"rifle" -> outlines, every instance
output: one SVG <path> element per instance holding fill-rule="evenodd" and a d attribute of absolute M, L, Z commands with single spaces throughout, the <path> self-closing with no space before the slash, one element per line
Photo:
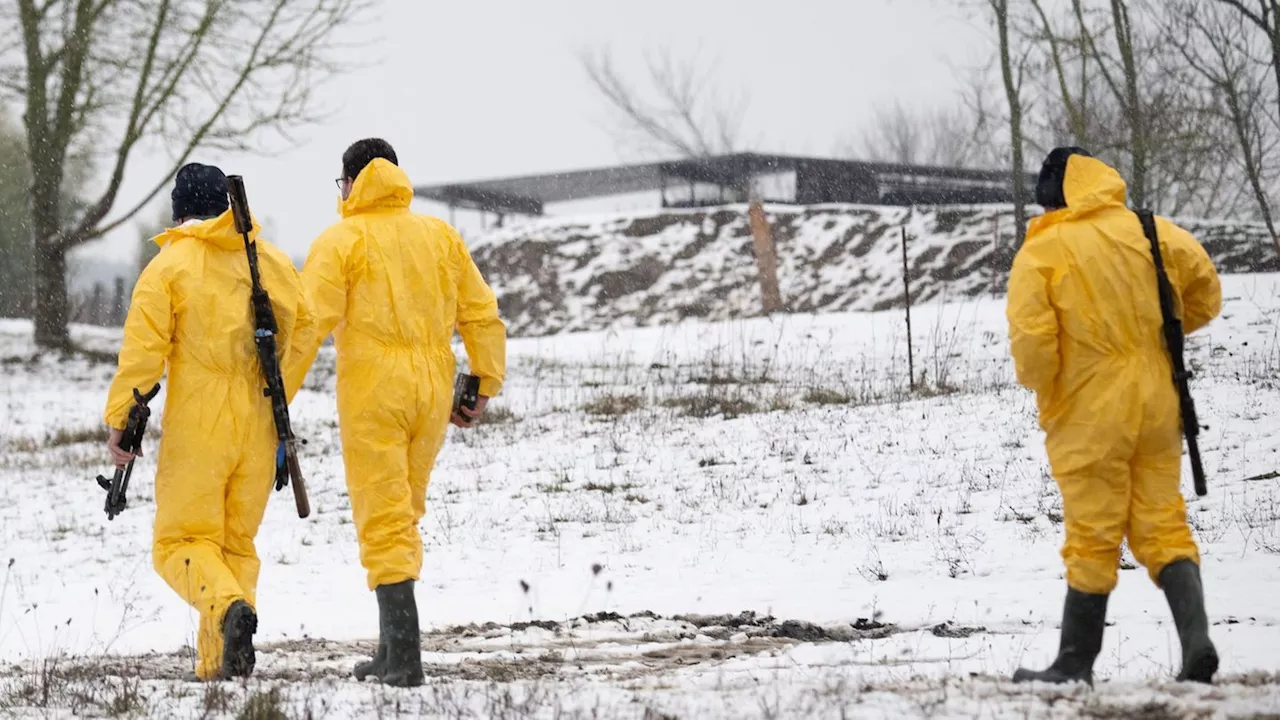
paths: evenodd
<path fill-rule="evenodd" d="M 1178 393 L 1183 431 L 1191 460 L 1194 485 L 1197 496 L 1207 495 L 1207 486 L 1198 444 L 1198 434 L 1200 427 L 1189 385 L 1192 374 L 1184 365 L 1184 335 L 1182 321 L 1174 312 L 1173 291 L 1166 272 L 1159 244 L 1155 222 L 1151 211 L 1143 209 L 1137 211 L 1144 233 L 1149 241 L 1156 272 L 1159 301 L 1163 319 L 1163 331 L 1165 343 L 1172 363 L 1174 384 Z"/>
<path fill-rule="evenodd" d="M 120 449 L 136 455 L 141 446 L 150 412 L 148 404 L 161 389 L 158 382 L 151 390 L 144 395 L 133 389 L 135 404 L 130 410 L 120 443 Z M 113 477 L 109 480 L 100 474 L 95 481 L 107 492 L 105 511 L 110 521 L 124 510 L 127 504 L 126 494 L 134 463 L 132 458 L 124 468 L 116 468 Z"/>
<path fill-rule="evenodd" d="M 242 176 L 230 174 L 227 178 L 228 192 L 236 229 L 243 237 L 251 278 L 251 304 L 254 316 L 254 340 L 265 384 L 263 396 L 270 398 L 278 439 L 285 451 L 286 473 L 274 476 L 275 489 L 280 492 L 286 484 L 292 484 L 298 516 L 304 519 L 311 513 L 305 482 L 300 469 L 296 450 L 297 440 L 291 428 L 286 395 L 280 369 L 276 342 L 278 327 L 267 291 L 261 286 L 256 243 L 249 238 L 252 224 Z"/>

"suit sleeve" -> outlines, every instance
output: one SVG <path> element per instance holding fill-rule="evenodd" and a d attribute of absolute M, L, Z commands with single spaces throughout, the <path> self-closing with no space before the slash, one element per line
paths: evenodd
<path fill-rule="evenodd" d="M 1018 382 L 1041 396 L 1051 392 L 1060 367 L 1059 328 L 1056 312 L 1050 301 L 1049 291 L 1054 269 L 1035 254 L 1036 247 L 1024 245 L 1016 257 L 1010 274 L 1006 314 L 1008 319 L 1012 353 Z"/>
<path fill-rule="evenodd" d="M 117 371 L 110 387 L 104 417 L 106 425 L 120 430 L 126 426 L 128 414 L 134 403 L 133 388 L 144 394 L 162 378 L 171 349 L 174 327 L 172 298 L 160 264 L 152 262 L 142 272 L 133 291 L 125 324 Z"/>
<path fill-rule="evenodd" d="M 320 344 L 313 339 L 316 332 L 316 321 L 309 298 L 303 288 L 300 274 L 290 266 L 290 271 L 297 290 L 297 302 L 294 312 L 295 321 L 283 362 L 283 372 L 285 380 L 287 401 L 291 402 L 300 388 Z"/>
<path fill-rule="evenodd" d="M 304 301 L 307 305 L 307 313 L 311 320 L 310 330 L 299 337 L 296 346 L 291 348 L 292 357 L 285 386 L 296 391 L 301 385 L 323 342 L 345 316 L 347 300 L 348 282 L 346 267 L 346 256 L 350 245 L 348 231 L 338 225 L 321 235 L 314 244 L 301 273 Z"/>
<path fill-rule="evenodd" d="M 1180 300 L 1184 333 L 1189 334 L 1205 326 L 1220 313 L 1222 302 L 1221 286 L 1218 274 L 1208 253 L 1197 239 L 1184 229 L 1169 223 L 1163 236 L 1170 256 L 1166 263 L 1172 266 L 1171 281 L 1174 285 Z"/>
<path fill-rule="evenodd" d="M 471 372 L 481 378 L 479 394 L 493 398 L 500 392 L 505 378 L 506 344 L 506 326 L 500 318 L 495 294 L 484 279 L 461 237 L 450 230 L 454 247 L 461 259 L 461 271 L 458 287 L 457 330 L 465 345 Z"/>

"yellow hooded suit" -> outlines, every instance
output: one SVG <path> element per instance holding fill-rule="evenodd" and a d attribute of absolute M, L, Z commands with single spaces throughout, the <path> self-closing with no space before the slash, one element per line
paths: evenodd
<path fill-rule="evenodd" d="M 346 479 L 369 589 L 418 579 L 422 561 L 422 542 L 416 525 L 423 516 L 430 471 L 444 442 L 450 418 L 456 360 L 451 345 L 455 327 L 465 344 L 472 372 L 481 378 L 480 395 L 497 396 L 505 376 L 505 325 L 499 318 L 495 296 L 482 277 L 459 234 L 445 222 L 409 211 L 414 191 L 405 172 L 395 164 L 378 157 L 358 173 L 348 197 L 340 206 L 343 219 L 316 239 L 302 272 L 303 282 L 316 313 L 317 332 L 291 380 L 299 385 L 324 338 L 333 332 L 337 354 L 337 399 Z"/>
<path fill-rule="evenodd" d="M 1036 394 L 1050 464 L 1063 496 L 1066 538 L 1062 551 L 1070 587 L 1085 593 L 1107 594 L 1116 586 L 1121 541 L 1127 537 L 1133 554 L 1155 580 L 1166 565 L 1183 558 L 1199 563 L 1198 551 L 1187 524 L 1180 484 L 1182 442 L 1178 399 L 1163 335 L 1153 259 L 1137 216 L 1125 206 L 1126 184 L 1115 170 L 1093 157 L 1073 154 L 1068 161 L 1062 186 L 1067 206 L 1034 219 L 1011 270 L 1007 314 L 1018 381 Z M 1178 311 L 1188 334 L 1207 324 L 1221 309 L 1221 293 L 1217 274 L 1205 250 L 1189 233 L 1163 218 L 1157 218 L 1158 236 Z"/>
<path fill-rule="evenodd" d="M 264 384 L 254 344 L 249 271 L 242 238 L 236 231 L 230 210 L 213 219 L 187 222 L 156 237 L 161 250 L 140 275 L 132 295 L 117 372 L 110 389 L 104 419 L 112 428 L 124 428 L 133 400 L 132 389 L 144 392 L 158 382 L 168 365 L 167 395 L 155 482 L 154 566 L 171 588 L 200 612 L 197 677 L 207 680 L 218 674 L 222 661 L 222 616 L 236 599 L 254 605 L 260 564 L 254 542 L 273 485 L 277 440 L 270 400 L 262 395 Z M 257 237 L 256 221 L 249 236 L 257 241 L 262 283 L 269 293 L 278 325 L 283 374 L 301 359 L 300 347 L 310 346 L 313 318 L 297 271 L 285 253 Z M 296 371 L 286 389 L 291 400 L 299 385 Z"/>

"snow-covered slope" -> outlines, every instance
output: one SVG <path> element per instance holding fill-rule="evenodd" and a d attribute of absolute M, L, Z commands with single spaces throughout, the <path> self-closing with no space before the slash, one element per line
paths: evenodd
<path fill-rule="evenodd" d="M 658 325 L 685 318 L 720 320 L 758 315 L 761 301 L 749 224 L 743 205 L 716 209 L 542 220 L 491 232 L 473 241 L 473 254 L 495 288 L 506 320 L 514 335 L 533 336 L 561 332 Z M 904 298 L 901 232 L 908 231 L 907 253 L 913 303 L 1000 292 L 1011 256 L 1012 209 L 996 206 L 911 208 L 832 205 L 801 208 L 781 206 L 768 207 L 779 261 L 778 276 L 784 303 L 791 312 L 827 312 L 882 309 L 901 305 Z M 1224 274 L 1280 270 L 1273 244 L 1261 225 L 1183 220 L 1183 224 L 1203 241 Z"/>
<path fill-rule="evenodd" d="M 982 297 L 918 308 L 913 333 L 917 391 L 908 391 L 902 312 L 810 314 L 513 340 L 508 383 L 489 423 L 469 432 L 452 428 L 429 489 L 425 569 L 418 589 L 430 683 L 415 691 L 386 690 L 347 680 L 350 665 L 373 649 L 377 613 L 358 560 L 339 452 L 330 351 L 325 351 L 293 406 L 314 513 L 300 522 L 286 493 L 273 495 L 257 545 L 262 558 L 258 672 L 251 681 L 201 688 L 177 680 L 189 667 L 196 620 L 150 568 L 154 443 L 136 469 L 127 511 L 108 523 L 93 475 L 106 469 L 98 418 L 112 367 L 33 354 L 27 324 L 0 322 L 0 563 L 0 707 L 0 715 L 63 717 L 71 712 L 156 717 L 572 717 L 655 718 L 834 717 L 1251 717 L 1280 712 L 1280 431 L 1280 275 L 1226 276 L 1224 314 L 1190 342 L 1210 495 L 1189 498 L 1190 520 L 1201 545 L 1212 632 L 1223 657 L 1218 688 L 1175 687 L 1176 639 L 1163 598 L 1126 553 L 1094 690 L 1017 688 L 1001 680 L 1019 664 L 1046 664 L 1056 649 L 1062 594 L 1062 508 L 1047 469 L 1031 397 L 1012 385 L 1001 299 Z M 76 327 L 76 340 L 107 351 L 119 334 Z"/>

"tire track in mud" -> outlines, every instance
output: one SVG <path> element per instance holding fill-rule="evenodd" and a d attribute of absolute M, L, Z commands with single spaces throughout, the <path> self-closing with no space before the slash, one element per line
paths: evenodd
<path fill-rule="evenodd" d="M 564 621 L 538 620 L 506 624 L 488 622 L 429 629 L 422 634 L 425 673 L 431 678 L 504 682 L 538 678 L 603 675 L 615 680 L 633 679 L 698 665 L 722 663 L 739 657 L 780 652 L 801 644 L 844 643 L 883 639 L 901 633 L 927 631 L 938 637 L 964 638 L 988 632 L 985 628 L 960 626 L 948 622 L 926 627 L 907 627 L 861 617 L 852 623 L 820 624 L 798 619 L 783 620 L 749 611 L 736 614 L 682 614 L 665 617 L 645 611 L 626 615 L 605 611 Z M 305 681 L 350 678 L 352 664 L 373 654 L 377 639 L 349 641 L 306 638 L 259 644 L 254 677 L 262 680 Z M 127 656 L 66 657 L 53 664 L 52 670 L 70 679 L 108 676 L 167 681 L 187 678 L 195 662 L 191 648 L 180 651 Z M 40 666 L 0 668 L 0 677 L 47 672 L 47 662 Z"/>

